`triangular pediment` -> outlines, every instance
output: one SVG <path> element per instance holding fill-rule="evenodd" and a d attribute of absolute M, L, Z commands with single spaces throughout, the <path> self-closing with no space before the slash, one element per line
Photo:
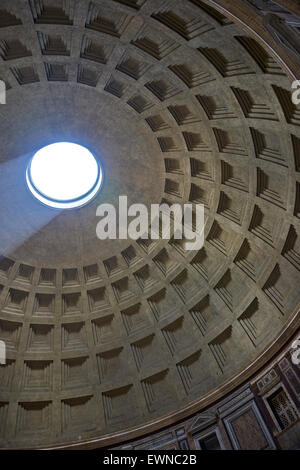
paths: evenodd
<path fill-rule="evenodd" d="M 215 413 L 209 412 L 205 412 L 196 416 L 193 421 L 189 429 L 188 430 L 189 433 L 194 433 L 207 427 L 214 423 L 216 423 L 217 419 L 217 415 Z"/>

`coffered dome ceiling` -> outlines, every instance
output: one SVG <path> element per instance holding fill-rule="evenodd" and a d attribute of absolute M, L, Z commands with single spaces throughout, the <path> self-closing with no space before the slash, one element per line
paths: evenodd
<path fill-rule="evenodd" d="M 7 83 L 7 104 L 0 106 L 1 161 L 0 172 L 0 338 L 8 344 L 8 363 L 0 368 L 0 444 L 4 447 L 31 447 L 100 439 L 111 434 L 121 437 L 130 428 L 141 434 L 151 424 L 162 425 L 185 410 L 195 410 L 238 383 L 239 377 L 283 331 L 295 312 L 299 303 L 300 235 L 299 215 L 300 113 L 290 99 L 291 80 L 263 47 L 238 26 L 200 1 L 112 0 L 2 0 L 0 10 L 0 78 Z M 72 141 L 88 147 L 102 163 L 105 175 L 103 188 L 91 205 L 64 213 L 42 206 L 27 190 L 24 170 L 34 151 L 56 141 Z M 103 202 L 117 203 L 119 195 L 128 194 L 129 203 L 203 203 L 205 207 L 205 246 L 198 252 L 186 251 L 184 240 L 99 241 L 96 236 L 96 207 Z"/>

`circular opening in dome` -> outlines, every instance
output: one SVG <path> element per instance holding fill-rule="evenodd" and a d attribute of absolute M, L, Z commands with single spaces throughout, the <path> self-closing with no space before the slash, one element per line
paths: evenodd
<path fill-rule="evenodd" d="M 26 172 L 26 179 L 29 189 L 36 198 L 43 203 L 54 208 L 65 209 L 80 207 L 88 203 L 97 193 L 101 186 L 103 176 L 101 167 L 93 155 L 87 148 L 77 144 L 66 142 L 59 142 L 44 147 L 35 153 L 28 165 Z"/>

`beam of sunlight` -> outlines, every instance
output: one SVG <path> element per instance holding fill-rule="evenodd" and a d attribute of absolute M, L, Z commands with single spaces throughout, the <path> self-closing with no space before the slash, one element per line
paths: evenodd
<path fill-rule="evenodd" d="M 0 163 L 0 255 L 7 255 L 11 254 L 61 213 L 61 211 L 52 209 L 43 205 L 30 193 L 26 183 L 26 169 L 31 157 L 32 156 L 27 154 L 5 162 Z"/>

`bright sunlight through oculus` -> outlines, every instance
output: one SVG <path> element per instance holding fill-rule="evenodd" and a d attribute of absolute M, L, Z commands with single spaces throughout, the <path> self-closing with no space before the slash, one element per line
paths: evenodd
<path fill-rule="evenodd" d="M 54 208 L 65 209 L 69 209 L 82 206 L 88 203 L 97 193 L 101 187 L 102 179 L 102 169 L 91 152 L 86 148 L 77 144 L 65 142 L 59 142 L 42 148 L 34 154 L 27 168 L 26 175 L 27 185 L 34 196 L 43 203 Z"/>

